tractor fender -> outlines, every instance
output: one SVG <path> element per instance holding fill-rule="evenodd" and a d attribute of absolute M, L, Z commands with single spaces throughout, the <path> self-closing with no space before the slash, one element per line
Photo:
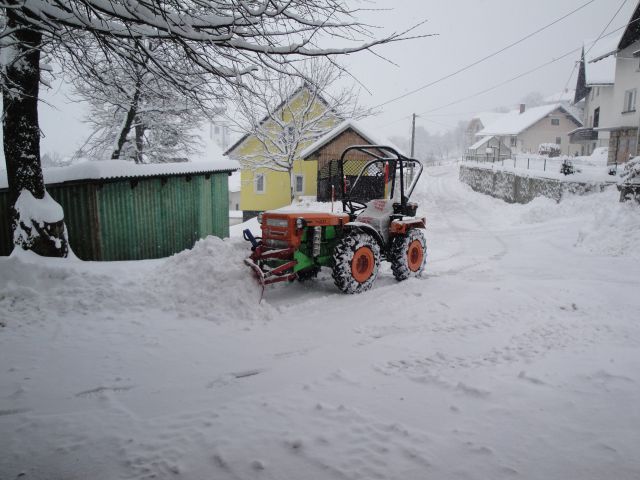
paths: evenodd
<path fill-rule="evenodd" d="M 354 221 L 355 222 L 349 222 L 344 225 L 345 230 L 350 231 L 359 231 L 370 234 L 376 241 L 383 250 L 385 245 L 384 240 L 380 233 L 374 228 L 370 225 L 366 223 Z"/>
<path fill-rule="evenodd" d="M 405 235 L 408 230 L 416 228 L 422 229 L 426 228 L 426 218 L 417 218 L 406 218 L 402 220 L 393 220 L 390 225 L 390 235 Z"/>

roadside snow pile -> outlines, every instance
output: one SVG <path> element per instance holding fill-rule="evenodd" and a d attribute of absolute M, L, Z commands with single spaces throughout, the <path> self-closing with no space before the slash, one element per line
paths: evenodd
<path fill-rule="evenodd" d="M 271 308 L 264 302 L 259 304 L 261 291 L 251 272 L 242 262 L 248 250 L 244 242 L 222 240 L 216 237 L 209 237 L 196 243 L 193 249 L 184 251 L 166 259 L 131 262 L 86 262 L 70 259 L 43 258 L 29 252 L 17 250 L 9 257 L 0 257 L 0 309 L 2 322 L 33 323 L 52 316 L 63 317 L 74 313 L 97 319 L 102 314 L 128 314 L 156 309 L 177 314 L 181 318 L 189 317 L 210 319 L 219 322 L 235 320 L 271 319 Z"/>
<path fill-rule="evenodd" d="M 134 275 L 123 276 L 120 268 L 113 265 L 79 261 L 72 259 L 44 258 L 30 252 L 17 249 L 8 257 L 0 257 L 0 312 L 4 312 L 2 320 L 36 323 L 52 316 L 63 317 L 71 313 L 90 316 L 100 311 L 107 311 L 111 313 L 123 313 L 158 303 L 153 293 L 140 289 Z M 98 267 L 89 269 L 90 264 Z"/>
<path fill-rule="evenodd" d="M 197 242 L 192 249 L 183 251 L 168 258 L 153 272 L 147 282 L 147 288 L 152 289 L 163 298 L 163 310 L 175 310 L 180 317 L 190 316 L 204 318 L 219 323 L 231 320 L 267 320 L 272 318 L 271 309 L 265 302 L 260 303 L 261 288 L 255 280 L 251 271 L 242 261 L 251 253 L 246 242 L 209 236 Z"/>
<path fill-rule="evenodd" d="M 577 220 L 581 222 L 575 246 L 594 254 L 612 256 L 628 256 L 634 258 L 640 258 L 640 208 L 634 202 L 620 203 L 618 191 L 610 186 L 605 192 L 582 196 L 568 196 L 558 203 L 550 199 L 540 197 L 525 205 L 514 205 L 510 208 L 521 209 L 521 214 L 519 220 L 521 224 L 537 224 L 559 220 L 563 222 Z"/>
<path fill-rule="evenodd" d="M 580 230 L 576 244 L 584 249 L 593 253 L 614 256 L 626 256 L 640 260 L 640 207 L 634 202 L 621 203 L 617 201 L 617 195 L 610 195 L 609 201 L 594 202 L 589 206 L 592 219 Z"/>

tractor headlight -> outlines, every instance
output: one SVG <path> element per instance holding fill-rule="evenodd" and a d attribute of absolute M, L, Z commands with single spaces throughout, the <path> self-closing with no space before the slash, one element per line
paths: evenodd
<path fill-rule="evenodd" d="M 268 226 L 279 227 L 288 227 L 288 221 L 285 217 L 285 219 L 277 218 L 267 218 L 266 223 Z"/>
<path fill-rule="evenodd" d="M 296 228 L 298 229 L 302 229 L 306 227 L 307 223 L 305 219 L 300 217 L 296 219 Z"/>
<path fill-rule="evenodd" d="M 263 212 L 259 212 L 257 216 L 257 220 L 259 224 L 262 224 L 263 214 Z"/>

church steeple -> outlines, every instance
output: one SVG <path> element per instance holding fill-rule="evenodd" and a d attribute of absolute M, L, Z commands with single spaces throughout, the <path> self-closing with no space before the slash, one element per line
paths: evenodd
<path fill-rule="evenodd" d="M 585 61 L 585 56 L 584 45 L 582 51 L 579 70 L 577 82 L 575 92 L 574 103 L 577 103 L 588 95 L 589 89 L 586 84 Z"/>

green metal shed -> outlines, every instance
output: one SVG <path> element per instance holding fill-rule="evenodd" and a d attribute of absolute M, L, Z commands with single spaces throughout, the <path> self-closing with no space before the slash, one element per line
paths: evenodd
<path fill-rule="evenodd" d="M 78 257 L 84 260 L 134 260 L 164 257 L 192 247 L 197 240 L 212 235 L 223 238 L 229 235 L 228 175 L 236 169 L 234 162 L 165 165 L 117 165 L 110 161 L 105 169 L 100 166 L 103 162 L 87 162 L 90 168 L 78 166 L 44 169 L 48 192 L 63 207 L 71 248 Z M 9 255 L 13 248 L 9 223 L 9 191 L 0 184 L 0 255 Z"/>

